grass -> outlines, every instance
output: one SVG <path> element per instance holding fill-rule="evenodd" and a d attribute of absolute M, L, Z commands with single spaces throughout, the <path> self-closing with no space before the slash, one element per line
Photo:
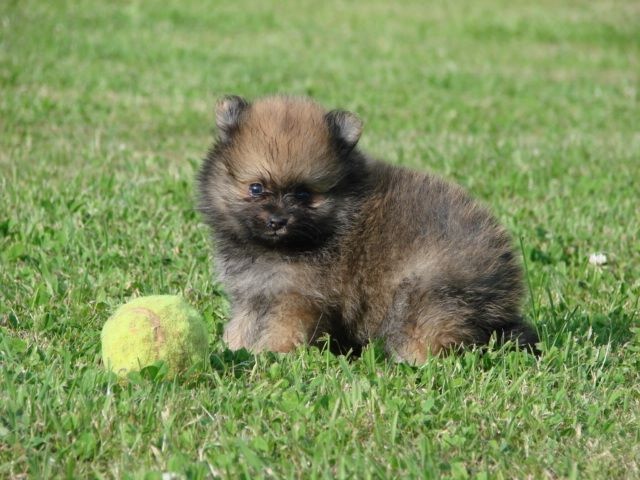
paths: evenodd
<path fill-rule="evenodd" d="M 637 478 L 640 474 L 640 210 L 639 7 L 633 0 L 512 2 L 497 0 L 457 2 L 244 2 L 3 2 L 0 16 L 0 478 L 406 478 Z M 466 353 L 460 356 L 431 359 L 419 369 L 390 363 L 372 346 L 355 362 L 310 348 L 283 356 L 226 352 L 219 336 L 229 308 L 220 286 L 213 283 L 207 233 L 194 210 L 194 174 L 211 138 L 213 100 L 225 92 L 253 97 L 274 92 L 309 94 L 328 106 L 356 110 L 366 123 L 362 147 L 392 162 L 434 171 L 463 185 L 493 209 L 521 245 L 531 292 L 525 311 L 542 334 L 544 355 L 538 360 L 519 352 Z M 169 383 L 150 371 L 123 385 L 104 372 L 99 359 L 100 327 L 115 307 L 133 296 L 180 292 L 203 313 L 210 328 L 211 368 L 195 378 Z M 606 252 L 608 264 L 596 267 L 587 261 L 593 252 Z"/>

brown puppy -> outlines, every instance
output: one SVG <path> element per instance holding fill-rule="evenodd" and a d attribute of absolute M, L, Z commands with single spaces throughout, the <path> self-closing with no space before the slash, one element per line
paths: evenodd
<path fill-rule="evenodd" d="M 486 344 L 495 331 L 499 340 L 514 339 L 533 350 L 538 335 L 519 315 L 523 295 L 521 268 L 515 257 L 507 233 L 485 209 L 477 204 L 460 188 L 430 175 L 375 162 L 355 148 L 363 126 L 355 115 L 342 111 L 327 112 L 308 98 L 268 97 L 251 104 L 238 97 L 226 97 L 217 104 L 216 119 L 219 136 L 199 172 L 200 209 L 214 233 L 216 270 L 232 299 L 233 315 L 223 334 L 230 349 L 287 351 L 329 334 L 338 350 L 359 349 L 372 339 L 381 339 L 392 357 L 410 362 L 423 362 L 428 355 L 465 345 Z"/>

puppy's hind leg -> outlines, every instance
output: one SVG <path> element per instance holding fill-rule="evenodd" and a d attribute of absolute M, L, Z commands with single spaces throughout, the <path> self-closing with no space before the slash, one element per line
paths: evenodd
<path fill-rule="evenodd" d="M 444 299 L 435 292 L 425 289 L 417 279 L 405 279 L 398 287 L 384 322 L 384 328 L 382 334 L 387 352 L 397 361 L 402 361 L 412 364 L 420 364 L 425 362 L 429 356 L 475 343 L 477 335 L 467 320 L 472 313 L 466 305 L 454 299 Z"/>

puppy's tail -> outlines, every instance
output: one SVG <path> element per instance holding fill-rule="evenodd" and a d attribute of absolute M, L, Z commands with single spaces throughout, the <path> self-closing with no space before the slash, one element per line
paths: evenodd
<path fill-rule="evenodd" d="M 538 334 L 533 326 L 526 322 L 524 319 L 520 318 L 518 322 L 515 322 L 504 327 L 501 332 L 501 342 L 506 342 L 511 341 L 517 344 L 519 348 L 523 349 L 539 357 L 542 353 L 537 345 L 540 340 Z"/>

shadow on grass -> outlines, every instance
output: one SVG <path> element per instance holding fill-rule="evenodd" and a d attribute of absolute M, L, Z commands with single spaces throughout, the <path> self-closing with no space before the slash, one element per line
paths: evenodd
<path fill-rule="evenodd" d="M 256 357 L 251 353 L 245 349 L 234 351 L 226 349 L 224 351 L 210 354 L 210 363 L 213 370 L 225 375 L 232 375 L 236 378 L 239 378 L 248 373 L 253 369 L 256 363 Z"/>
<path fill-rule="evenodd" d="M 637 308 L 632 311 L 626 311 L 619 306 L 606 313 L 592 313 L 581 311 L 576 307 L 562 315 L 557 315 L 553 311 L 547 312 L 541 311 L 539 315 L 543 316 L 547 315 L 551 319 L 547 324 L 540 327 L 541 335 L 549 345 L 562 346 L 568 341 L 583 340 L 597 346 L 609 345 L 613 348 L 618 348 L 626 344 L 634 338 L 633 328 L 638 317 Z"/>
<path fill-rule="evenodd" d="M 637 319 L 637 310 L 630 312 L 618 307 L 606 314 L 591 314 L 587 312 L 579 312 L 577 307 L 572 311 L 563 308 L 563 314 L 558 314 L 558 310 L 541 311 L 540 316 L 551 319 L 538 327 L 541 339 L 542 357 L 549 348 L 562 347 L 570 343 L 582 343 L 597 346 L 609 345 L 613 348 L 620 347 L 634 338 L 634 323 Z M 530 350 L 509 342 L 503 344 L 493 338 L 489 345 L 451 352 L 443 357 L 453 357 L 466 364 L 471 362 L 481 369 L 491 369 L 497 364 L 501 365 L 505 358 L 513 356 L 520 357 L 525 364 L 535 364 L 537 355 L 532 355 Z M 394 363 L 385 352 L 382 342 L 375 342 L 358 349 L 345 351 L 336 347 L 332 339 L 326 337 L 315 345 L 304 347 L 319 350 L 324 354 L 346 359 L 350 364 L 361 362 L 363 367 L 370 366 L 372 371 L 376 370 L 375 365 Z M 209 362 L 212 370 L 226 377 L 240 378 L 251 373 L 259 362 L 258 357 L 245 349 L 234 351 L 226 349 L 209 354 Z M 268 360 L 277 360 L 282 354 L 266 352 L 259 357 Z M 206 375 L 192 380 L 196 383 L 209 381 Z M 403 368 L 411 370 L 420 369 L 420 366 L 403 364 Z M 528 355 L 520 356 L 518 351 Z"/>

